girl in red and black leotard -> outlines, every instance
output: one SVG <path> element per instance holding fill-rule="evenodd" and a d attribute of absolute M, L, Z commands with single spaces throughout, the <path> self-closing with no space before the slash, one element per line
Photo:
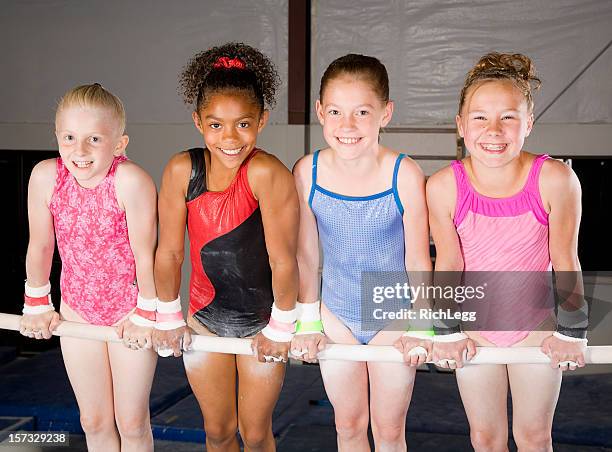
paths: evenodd
<path fill-rule="evenodd" d="M 271 424 L 272 412 L 280 392 L 295 319 L 295 304 L 298 284 L 296 250 L 299 210 L 292 175 L 277 158 L 255 147 L 257 136 L 265 125 L 269 114 L 264 105 L 273 103 L 278 76 L 270 60 L 253 47 L 232 43 L 199 53 L 189 63 L 181 76 L 181 87 L 186 102 L 194 105 L 193 119 L 207 146 L 179 153 L 172 157 L 164 172 L 159 199 L 160 234 L 155 265 L 156 286 L 160 300 L 158 311 L 168 313 L 153 338 L 156 349 L 160 352 L 171 348 L 177 357 L 189 341 L 189 330 L 201 334 L 234 337 L 253 337 L 254 356 L 235 355 L 190 351 L 183 355 L 189 381 L 203 413 L 207 450 L 240 450 L 235 431 L 239 429 L 246 450 L 275 450 Z M 189 235 L 192 270 L 187 328 L 174 311 L 180 306 L 179 294 L 185 227 Z"/>
<path fill-rule="evenodd" d="M 254 197 L 248 182 L 248 167 L 254 156 L 261 151 L 254 149 L 240 167 L 236 176 L 227 189 L 220 192 L 209 192 L 206 187 L 205 150 L 201 148 L 189 149 L 192 169 L 187 198 L 187 225 L 190 240 L 192 271 L 191 277 L 189 314 L 211 332 L 219 336 L 242 337 L 253 336 L 266 326 L 270 317 L 271 302 L 273 298 L 272 285 L 272 275 L 258 200 Z"/>

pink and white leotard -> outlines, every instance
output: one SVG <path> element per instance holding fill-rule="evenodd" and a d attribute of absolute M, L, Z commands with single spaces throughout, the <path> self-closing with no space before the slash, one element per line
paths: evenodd
<path fill-rule="evenodd" d="M 471 185 L 462 161 L 454 161 L 452 165 L 457 187 L 457 199 L 454 217 L 454 222 L 459 238 L 464 264 L 464 271 L 519 272 L 546 272 L 552 269 L 549 251 L 549 235 L 548 215 L 542 203 L 538 185 L 539 175 L 544 161 L 550 157 L 542 154 L 534 159 L 526 184 L 521 191 L 507 198 L 492 198 L 479 194 Z M 480 331 L 481 336 L 498 346 L 509 346 L 522 340 L 551 314 L 550 305 L 528 296 L 521 296 L 521 287 L 510 303 L 501 303 L 495 306 L 494 316 L 512 316 L 512 325 L 521 326 L 514 331 Z"/>
<path fill-rule="evenodd" d="M 63 301 L 88 322 L 99 325 L 113 325 L 136 306 L 137 294 L 135 260 L 130 246 L 125 212 L 118 205 L 115 190 L 115 175 L 117 166 L 128 159 L 124 155 L 114 159 L 105 178 L 95 188 L 85 188 L 79 185 L 64 164 L 61 158 L 57 158 L 57 172 L 54 190 L 49 207 L 54 219 L 54 227 L 62 265 L 60 284 Z"/>

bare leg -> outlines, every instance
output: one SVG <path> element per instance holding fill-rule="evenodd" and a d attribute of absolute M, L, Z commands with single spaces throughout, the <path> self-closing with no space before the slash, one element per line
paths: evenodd
<path fill-rule="evenodd" d="M 329 399 L 334 409 L 338 446 L 338 451 L 357 452 L 370 451 L 367 433 L 369 418 L 368 385 L 368 372 L 366 363 L 361 362 L 337 361 L 332 360 L 328 361 L 319 361 L 323 382 Z M 331 342 L 347 344 L 358 344 L 351 331 L 322 304 L 321 311 L 325 332 Z"/>
<path fill-rule="evenodd" d="M 402 363 L 381 363 L 369 362 L 367 365 L 369 377 L 371 418 L 372 422 L 372 429 L 376 450 L 383 452 L 400 452 L 407 451 L 405 430 L 406 418 L 412 394 L 417 369 Z M 381 331 L 370 341 L 368 345 L 388 345 L 393 343 L 403 332 Z"/>
<path fill-rule="evenodd" d="M 115 417 L 121 440 L 121 450 L 125 452 L 130 451 L 153 451 L 153 439 L 150 420 L 149 405 L 149 398 L 157 361 L 157 355 L 151 350 L 131 350 L 120 343 L 109 343 L 108 348 L 113 382 Z"/>
<path fill-rule="evenodd" d="M 186 372 L 190 385 L 199 404 L 204 418 L 204 427 L 206 434 L 206 450 L 211 452 L 216 451 L 228 451 L 239 452 L 239 446 L 236 434 L 237 430 L 236 387 L 236 355 L 192 351 L 183 354 Z"/>
<path fill-rule="evenodd" d="M 81 425 L 85 433 L 88 450 L 92 451 L 115 452 L 120 450 L 119 436 L 116 428 L 114 414 L 112 380 L 107 346 L 106 342 L 65 337 L 60 337 L 60 343 L 65 367 L 79 407 Z M 66 303 L 62 301 L 60 311 L 63 319 L 83 323 L 88 323 L 69 307 Z"/>
<path fill-rule="evenodd" d="M 508 439 L 507 402 L 508 380 L 506 365 L 475 365 L 456 370 L 457 380 L 461 396 L 469 422 L 471 441 L 476 452 L 484 451 L 491 452 L 506 452 Z"/>
<path fill-rule="evenodd" d="M 272 429 L 272 413 L 282 388 L 285 372 L 285 363 L 259 363 L 255 357 L 243 355 L 236 356 L 238 375 L 238 411 L 239 429 L 244 445 L 244 450 L 250 452 L 263 451 L 270 452 L 276 450 Z"/>
<path fill-rule="evenodd" d="M 552 441 L 551 434 L 554 412 L 558 398 L 560 389 L 562 372 L 558 369 L 552 369 L 549 365 L 525 364 L 508 365 L 508 372 L 513 404 L 513 435 L 519 451 L 525 451 L 552 452 Z"/>

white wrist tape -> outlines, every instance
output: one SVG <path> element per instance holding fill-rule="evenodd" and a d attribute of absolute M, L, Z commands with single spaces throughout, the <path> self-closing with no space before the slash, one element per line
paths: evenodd
<path fill-rule="evenodd" d="M 296 303 L 297 317 L 301 322 L 308 322 L 317 321 L 321 320 L 320 309 L 320 299 L 312 303 L 304 303 L 298 302 Z"/>
<path fill-rule="evenodd" d="M 164 302 L 158 299 L 157 306 L 157 320 L 154 327 L 159 330 L 170 330 L 186 326 L 186 323 L 182 316 L 180 297 L 170 302 Z"/>
<path fill-rule="evenodd" d="M 155 312 L 157 310 L 158 300 L 157 298 L 150 299 L 146 299 L 142 297 L 139 292 L 137 299 L 137 308 L 147 311 Z"/>
<path fill-rule="evenodd" d="M 268 325 L 260 332 L 267 338 L 275 342 L 290 342 L 293 338 L 295 331 L 295 324 L 297 317 L 297 310 L 295 309 L 288 311 L 279 310 L 274 301 L 272 308 L 271 317 Z"/>
<path fill-rule="evenodd" d="M 437 335 L 433 336 L 433 342 L 436 343 L 446 343 L 457 342 L 461 340 L 467 339 L 469 337 L 464 333 L 451 333 L 453 334 L 445 335 Z"/>
<path fill-rule="evenodd" d="M 561 333 L 557 332 L 553 332 L 553 336 L 564 341 L 572 343 L 582 343 L 586 345 L 588 343 L 588 339 L 586 338 L 578 338 L 567 336 Z"/>
<path fill-rule="evenodd" d="M 296 303 L 297 317 L 296 331 L 295 335 L 323 334 L 323 327 L 321 322 L 320 305 L 320 300 L 310 303 L 304 303 L 298 302 Z"/>
<path fill-rule="evenodd" d="M 37 287 L 33 287 L 29 286 L 26 279 L 24 289 L 25 293 L 28 297 L 39 298 L 43 297 L 49 294 L 51 290 L 51 285 L 49 281 L 45 286 Z"/>
<path fill-rule="evenodd" d="M 283 323 L 295 323 L 297 319 L 297 308 L 288 311 L 284 311 L 278 308 L 275 302 L 272 304 L 271 318 Z"/>
<path fill-rule="evenodd" d="M 137 302 L 136 311 L 129 317 L 130 321 L 136 325 L 143 327 L 153 327 L 155 324 L 155 311 L 156 313 L 158 298 L 150 299 L 144 299 L 139 293 L 137 297 Z M 146 313 L 147 317 L 143 317 Z"/>
<path fill-rule="evenodd" d="M 24 305 L 22 312 L 24 314 L 32 315 L 36 315 L 44 313 L 51 311 L 54 311 L 54 308 L 52 304 L 48 304 L 50 305 L 32 306 Z M 49 296 L 49 301 L 51 301 L 50 298 Z"/>
<path fill-rule="evenodd" d="M 261 332 L 265 337 L 275 342 L 290 342 L 293 338 L 294 334 L 292 333 L 280 331 L 276 329 L 272 328 L 268 325 L 262 329 Z"/>

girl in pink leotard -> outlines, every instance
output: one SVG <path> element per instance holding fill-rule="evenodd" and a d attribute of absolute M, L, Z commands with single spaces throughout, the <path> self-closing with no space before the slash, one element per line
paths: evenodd
<path fill-rule="evenodd" d="M 485 331 L 435 331 L 432 359 L 457 370 L 457 380 L 471 430 L 471 442 L 476 451 L 508 451 L 507 392 L 511 389 L 513 405 L 513 436 L 519 450 L 552 451 L 551 428 L 561 381 L 561 370 L 584 365 L 585 331 L 556 329 L 553 307 L 545 303 L 546 293 L 528 293 L 532 286 L 516 283 L 516 279 L 545 277 L 552 268 L 557 272 L 578 273 L 577 241 L 580 218 L 580 185 L 575 175 L 568 166 L 545 155 L 535 155 L 521 149 L 533 126 L 533 105 L 531 85 L 538 82 L 530 59 L 523 55 L 491 53 L 482 57 L 468 75 L 461 95 L 457 126 L 470 155 L 433 175 L 426 184 L 431 230 L 436 246 L 435 271 L 487 271 L 491 278 L 511 282 L 512 296 L 507 303 L 492 303 L 486 312 L 493 322 L 510 320 L 503 332 L 490 327 Z M 463 353 L 467 351 L 468 359 L 474 355 L 475 346 L 539 346 L 550 356 L 552 366 L 541 364 L 480 365 L 463 367 Z M 512 276 L 510 272 L 523 272 L 521 277 Z"/>
<path fill-rule="evenodd" d="M 67 92 L 59 103 L 56 115 L 56 132 L 60 157 L 40 162 L 33 170 L 29 183 L 28 204 L 30 236 L 26 260 L 27 275 L 24 311 L 20 333 L 36 339 L 49 338 L 61 319 L 99 325 L 114 325 L 125 344 L 61 337 L 61 347 L 65 366 L 79 406 L 81 422 L 89 450 L 111 451 L 128 450 L 153 450 L 149 413 L 149 395 L 157 356 L 151 349 L 151 333 L 155 318 L 156 296 L 153 275 L 153 260 L 156 237 L 156 190 L 151 178 L 123 154 L 129 140 L 125 133 L 125 114 L 121 101 L 98 84 L 81 86 Z M 50 287 L 48 283 L 55 237 L 62 261 L 60 314 L 56 312 L 49 295 Z"/>

